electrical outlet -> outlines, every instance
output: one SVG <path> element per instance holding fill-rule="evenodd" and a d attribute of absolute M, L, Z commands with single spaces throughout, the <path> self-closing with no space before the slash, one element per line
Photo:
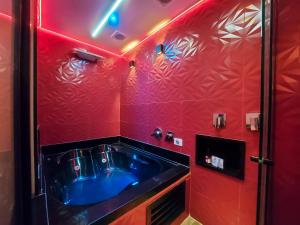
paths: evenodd
<path fill-rule="evenodd" d="M 174 138 L 174 145 L 181 146 L 183 146 L 183 139 L 179 138 Z"/>

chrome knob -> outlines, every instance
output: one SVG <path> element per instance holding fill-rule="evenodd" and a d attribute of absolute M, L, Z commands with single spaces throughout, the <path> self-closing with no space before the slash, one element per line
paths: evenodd
<path fill-rule="evenodd" d="M 162 129 L 160 128 L 156 128 L 152 134 L 150 135 L 152 136 L 159 140 L 162 138 Z"/>

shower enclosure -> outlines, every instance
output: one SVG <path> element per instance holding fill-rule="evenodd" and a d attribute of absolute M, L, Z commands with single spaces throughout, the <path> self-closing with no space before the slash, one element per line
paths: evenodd
<path fill-rule="evenodd" d="M 33 76 L 34 71 L 32 58 L 34 57 L 33 46 L 34 41 L 33 34 L 34 21 L 33 12 L 30 8 L 34 6 L 34 1 L 18 0 L 0 1 L 0 107 L 0 207 L 0 225 L 30 224 L 31 176 L 30 165 L 31 159 L 30 146 L 34 137 L 29 128 L 33 122 L 33 110 L 29 109 L 33 107 L 33 85 L 34 81 Z"/>

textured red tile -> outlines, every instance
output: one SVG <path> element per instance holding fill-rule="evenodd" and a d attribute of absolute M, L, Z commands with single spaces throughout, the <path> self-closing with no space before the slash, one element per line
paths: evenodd
<path fill-rule="evenodd" d="M 259 112 L 260 58 L 260 1 L 242 1 L 229 0 L 224 2 L 208 1 L 207 6 L 196 12 L 190 17 L 177 22 L 165 31 L 158 34 L 152 41 L 146 42 L 131 54 L 140 62 L 139 74 L 140 82 L 129 89 L 126 84 L 122 84 L 124 94 L 132 95 L 130 104 L 137 105 L 148 102 L 150 115 L 147 129 L 151 130 L 158 126 L 164 129 L 172 129 L 183 138 L 184 146 L 180 149 L 164 142 L 149 138 L 150 143 L 184 153 L 191 156 L 192 167 L 191 214 L 206 225 L 249 224 L 253 222 L 253 212 L 240 211 L 239 205 L 246 201 L 252 209 L 257 206 L 245 196 L 240 198 L 241 187 L 243 182 L 194 165 L 195 145 L 195 134 L 203 134 L 238 139 L 243 139 L 247 142 L 246 157 L 246 181 L 255 181 L 257 174 L 257 166 L 250 163 L 249 156 L 256 153 L 258 148 L 257 134 L 248 131 L 245 127 L 245 112 Z M 213 112 L 225 112 L 227 116 L 227 125 L 225 129 L 217 130 L 212 126 Z M 158 57 L 153 50 L 158 40 L 166 45 L 166 55 Z M 250 190 L 249 199 L 254 196 L 257 188 Z M 141 136 L 132 132 L 131 136 Z M 133 120 L 130 125 L 135 125 Z M 141 83 L 144 91 L 141 90 Z"/>
<path fill-rule="evenodd" d="M 248 225 L 255 224 L 256 222 L 256 217 L 257 191 L 253 191 L 258 189 L 257 188 L 257 176 L 256 179 L 250 180 L 246 178 L 242 185 L 240 187 L 240 195 L 239 216 L 239 224 Z"/>
<path fill-rule="evenodd" d="M 190 156 L 190 161 L 193 162 L 195 161 L 196 137 L 196 135 L 194 131 L 188 130 L 182 130 L 183 134 L 182 136 L 184 144 L 182 149 L 182 153 L 183 153 Z"/>
<path fill-rule="evenodd" d="M 123 70 L 124 62 L 118 61 L 119 67 L 115 67 L 116 59 L 108 58 L 97 64 L 92 64 L 78 59 L 69 53 L 71 48 L 78 47 L 78 43 L 71 42 L 56 36 L 39 31 L 38 54 L 38 115 L 41 132 L 41 144 L 50 144 L 111 136 L 120 135 L 120 78 L 118 74 Z M 92 49 L 94 53 L 99 50 Z"/>
<path fill-rule="evenodd" d="M 241 182 L 240 180 L 230 177 L 224 175 L 207 169 L 194 164 L 191 169 L 192 173 L 191 192 L 191 197 L 193 200 L 193 195 L 197 193 L 206 197 L 211 201 L 216 202 L 219 206 L 226 207 L 237 210 L 239 205 L 239 189 Z M 219 191 L 221 187 L 222 191 Z M 191 204 L 195 204 L 192 201 Z"/>
<path fill-rule="evenodd" d="M 145 142 L 149 143 L 151 139 L 150 135 L 151 135 L 152 130 L 146 125 L 142 124 L 138 124 L 132 123 L 121 122 L 121 135 L 127 137 Z"/>
<path fill-rule="evenodd" d="M 210 105 L 211 107 L 210 101 L 206 100 L 201 100 L 203 101 L 184 101 L 182 104 L 182 119 L 183 129 L 198 132 L 200 131 L 205 132 L 212 126 L 212 114 L 210 110 Z"/>
<path fill-rule="evenodd" d="M 104 136 L 119 132 L 125 136 L 191 155 L 192 167 L 190 210 L 192 216 L 207 225 L 254 225 L 254 218 L 256 188 L 253 184 L 257 174 L 257 166 L 250 163 L 249 156 L 256 153 L 258 148 L 258 135 L 245 129 L 245 112 L 259 112 L 260 48 L 260 16 L 259 1 L 255 0 L 240 1 L 236 0 L 225 1 L 207 1 L 204 7 L 195 12 L 189 17 L 175 23 L 136 49 L 129 57 L 137 61 L 137 68 L 130 70 L 126 61 L 109 61 L 96 67 L 89 65 L 83 65 L 89 72 L 78 71 L 78 77 L 72 73 L 78 62 L 66 54 L 66 49 L 72 48 L 72 43 L 63 43 L 55 37 L 43 37 L 46 43 L 41 46 L 41 62 L 46 66 L 40 69 L 39 88 L 41 92 L 39 109 L 49 115 L 39 115 L 42 128 L 43 142 L 49 143 Z M 202 134 L 247 140 L 246 157 L 246 175 L 244 183 L 240 181 L 194 165 L 195 143 L 195 134 Z M 181 148 L 165 142 L 156 140 L 150 136 L 155 127 L 174 131 L 176 136 L 183 138 L 184 146 Z M 225 129 L 217 130 L 212 126 L 212 117 L 214 112 L 225 112 L 227 116 L 227 125 Z M 281 93 L 296 93 L 297 83 L 293 82 L 295 75 L 285 78 L 278 88 Z M 158 41 L 166 45 L 166 55 L 157 56 L 154 49 Z M 46 56 L 53 53 L 52 46 L 63 46 L 57 51 L 58 61 Z M 297 104 L 295 99 L 279 97 L 288 101 L 283 112 L 292 104 Z M 295 50 L 290 48 L 282 53 L 282 60 L 291 52 L 295 55 Z M 285 111 L 286 118 L 291 118 L 297 114 Z M 296 62 L 294 58 L 290 63 L 295 70 Z M 132 217 L 125 223 L 134 223 Z M 113 108 L 119 112 L 109 114 Z M 58 133 L 57 129 L 63 131 L 65 135 Z M 117 123 L 120 119 L 121 123 L 119 128 Z M 78 122 L 80 117 L 84 123 Z M 246 205 L 251 209 L 247 212 Z M 53 120 L 60 123 L 53 124 Z M 104 124 L 106 120 L 112 121 Z M 292 119 L 286 119 L 291 123 Z"/>
<path fill-rule="evenodd" d="M 220 206 L 217 201 L 213 201 L 206 197 L 198 193 L 191 195 L 191 198 L 197 199 L 191 206 L 190 212 L 192 216 L 193 217 L 197 220 L 203 224 L 208 225 L 234 225 L 238 224 L 238 212 L 234 209 L 228 207 Z"/>
<path fill-rule="evenodd" d="M 182 115 L 181 110 L 182 112 L 182 106 L 180 102 L 168 102 L 164 103 L 153 103 L 149 104 L 148 108 L 149 120 L 149 125 L 154 127 L 152 128 L 158 127 L 162 127 L 162 128 L 171 130 L 175 128 L 181 128 L 182 126 L 182 120 L 181 122 Z"/>
<path fill-rule="evenodd" d="M 149 111 L 149 105 L 147 104 L 136 104 L 132 105 L 121 105 L 121 121 L 124 122 L 132 122 L 140 124 L 143 124 L 147 126 L 149 122 L 149 116 L 150 118 Z"/>

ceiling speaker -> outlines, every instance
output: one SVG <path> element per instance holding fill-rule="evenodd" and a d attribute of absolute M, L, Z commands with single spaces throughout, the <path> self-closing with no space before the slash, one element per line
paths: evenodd
<path fill-rule="evenodd" d="M 170 3 L 172 0 L 156 0 L 158 1 L 164 6 Z"/>
<path fill-rule="evenodd" d="M 126 39 L 126 38 L 125 34 L 122 33 L 118 31 L 116 31 L 110 36 L 113 38 L 117 40 L 122 41 Z"/>

